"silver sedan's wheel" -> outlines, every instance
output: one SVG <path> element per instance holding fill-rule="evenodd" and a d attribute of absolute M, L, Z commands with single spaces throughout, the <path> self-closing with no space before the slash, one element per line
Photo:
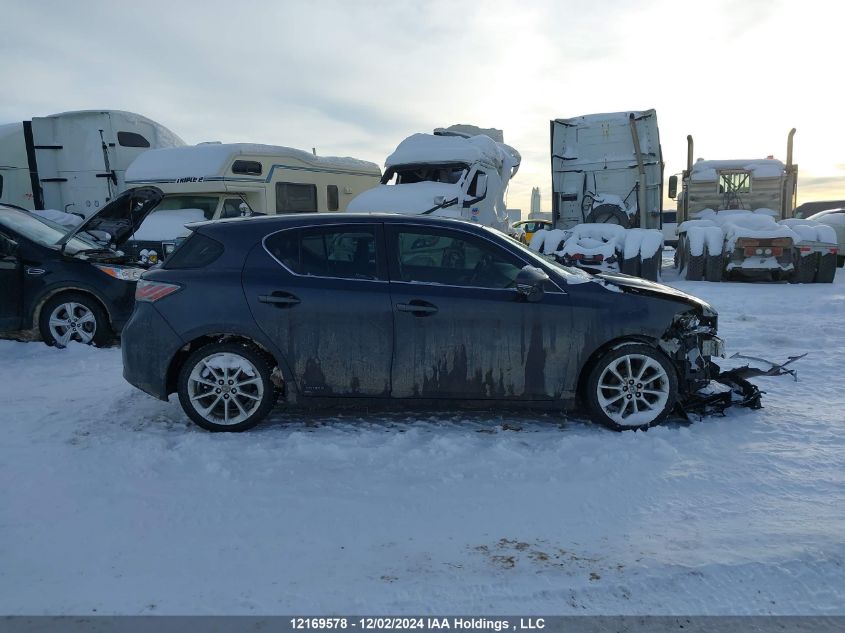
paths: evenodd
<path fill-rule="evenodd" d="M 594 366 L 588 380 L 586 398 L 594 420 L 616 430 L 643 429 L 658 423 L 667 415 L 674 405 L 677 397 L 677 379 L 670 361 L 658 350 L 644 344 L 630 343 L 607 352 Z"/>
<path fill-rule="evenodd" d="M 69 301 L 55 306 L 49 316 L 48 322 L 50 333 L 58 346 L 63 347 L 73 340 L 89 345 L 93 340 L 97 331 L 97 320 L 93 312 L 84 304 Z"/>
<path fill-rule="evenodd" d="M 205 357 L 194 366 L 188 379 L 188 393 L 191 404 L 198 414 L 212 424 L 228 426 L 238 425 L 249 419 L 259 406 L 264 396 L 264 385 L 257 368 L 245 357 L 232 353 L 216 353 Z"/>
<path fill-rule="evenodd" d="M 176 382 L 181 405 L 190 418 L 202 428 L 212 431 L 242 431 L 251 428 L 260 422 L 272 408 L 277 396 L 277 390 L 271 379 L 272 370 L 271 357 L 248 344 L 233 342 L 209 344 L 196 350 L 185 359 Z"/>

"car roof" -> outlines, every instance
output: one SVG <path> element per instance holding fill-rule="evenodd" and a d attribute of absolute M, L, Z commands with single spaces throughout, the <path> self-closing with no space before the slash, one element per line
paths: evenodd
<path fill-rule="evenodd" d="M 423 215 L 412 215 L 396 213 L 346 213 L 342 212 L 332 213 L 300 213 L 244 217 L 207 221 L 188 224 L 188 228 L 206 234 L 214 234 L 221 235 L 236 232 L 240 234 L 265 234 L 283 229 L 318 225 L 383 223 L 406 223 L 421 224 L 444 228 L 455 227 L 456 223 L 465 229 L 481 231 L 484 229 L 478 223 L 464 220 Z"/>

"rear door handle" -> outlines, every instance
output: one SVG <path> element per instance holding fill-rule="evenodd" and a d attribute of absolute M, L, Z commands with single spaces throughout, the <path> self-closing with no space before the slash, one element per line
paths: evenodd
<path fill-rule="evenodd" d="M 396 304 L 397 311 L 411 313 L 415 316 L 427 316 L 435 313 L 439 310 L 437 307 L 429 303 L 419 300 L 414 300 L 408 303 L 402 303 Z"/>
<path fill-rule="evenodd" d="M 287 307 L 292 307 L 302 302 L 298 297 L 289 293 L 275 292 L 269 295 L 259 295 L 258 300 L 263 303 L 272 304 L 282 308 Z"/>

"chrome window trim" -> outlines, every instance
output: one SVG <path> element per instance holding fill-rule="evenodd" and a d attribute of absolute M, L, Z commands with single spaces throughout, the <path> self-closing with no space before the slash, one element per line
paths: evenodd
<path fill-rule="evenodd" d="M 324 279 L 377 283 L 395 283 L 446 288 L 463 288 L 487 290 L 512 290 L 509 288 L 497 288 L 444 284 L 418 281 L 410 282 L 386 279 L 362 279 L 314 275 L 304 275 L 293 271 L 271 253 L 266 244 L 267 239 L 282 232 L 325 227 L 340 227 L 353 226 L 360 223 L 336 222 L 330 223 L 305 224 L 277 230 L 267 234 L 262 238 L 261 243 L 264 250 L 274 261 L 290 274 L 301 278 Z M 409 226 L 448 231 L 457 231 L 473 237 L 477 237 L 505 250 L 515 258 L 525 265 L 535 266 L 535 262 L 528 262 L 520 255 L 512 252 L 485 235 L 466 230 L 461 227 L 445 227 L 416 222 L 397 222 L 396 225 L 403 226 Z M 551 294 L 569 294 L 550 276 L 549 281 L 559 290 L 555 291 L 545 291 Z M 379 225 L 385 227 L 395 224 L 382 222 L 371 223 L 361 222 L 359 225 L 375 227 Z M 389 275 L 389 261 L 387 274 Z"/>

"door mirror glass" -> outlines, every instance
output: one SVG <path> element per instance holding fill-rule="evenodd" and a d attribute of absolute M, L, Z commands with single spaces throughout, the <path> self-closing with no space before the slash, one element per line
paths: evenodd
<path fill-rule="evenodd" d="M 516 278 L 515 284 L 518 292 L 526 300 L 530 302 L 535 302 L 541 300 L 543 296 L 545 282 L 549 280 L 547 273 L 541 269 L 530 265 L 527 265 L 521 269 Z"/>
<path fill-rule="evenodd" d="M 669 177 L 668 186 L 668 197 L 671 199 L 676 199 L 677 195 L 678 178 L 675 174 Z"/>

